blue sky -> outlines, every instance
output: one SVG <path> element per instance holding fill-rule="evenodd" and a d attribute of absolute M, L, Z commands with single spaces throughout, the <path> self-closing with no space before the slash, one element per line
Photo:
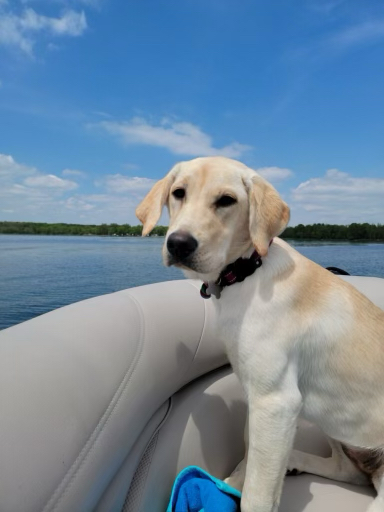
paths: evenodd
<path fill-rule="evenodd" d="M 95 223 L 137 223 L 133 210 L 154 181 L 162 177 L 175 162 L 198 156 L 220 154 L 236 158 L 257 170 L 275 185 L 292 208 L 291 224 L 323 222 L 341 223 L 362 222 L 384 223 L 384 3 L 380 0 L 176 0 L 0 0 L 0 220 Z"/>

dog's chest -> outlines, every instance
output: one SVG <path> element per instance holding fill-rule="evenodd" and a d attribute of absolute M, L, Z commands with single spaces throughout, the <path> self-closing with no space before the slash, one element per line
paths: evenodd
<path fill-rule="evenodd" d="M 273 338 L 274 323 L 267 310 L 264 305 L 258 303 L 257 299 L 248 297 L 246 293 L 225 293 L 230 290 L 224 290 L 222 297 L 216 303 L 218 310 L 218 325 L 219 337 L 224 343 L 229 360 L 235 372 L 240 376 L 244 375 L 256 369 L 255 366 L 263 364 L 263 360 L 271 357 L 271 351 L 279 350 L 279 347 L 271 342 L 271 335 Z"/>

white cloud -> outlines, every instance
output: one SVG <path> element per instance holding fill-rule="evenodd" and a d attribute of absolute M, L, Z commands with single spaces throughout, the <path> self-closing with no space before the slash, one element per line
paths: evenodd
<path fill-rule="evenodd" d="M 72 181 L 63 179 L 57 176 L 50 174 L 46 175 L 42 175 L 29 177 L 24 180 L 24 184 L 30 187 L 36 187 L 56 189 L 63 190 L 63 191 L 72 190 L 78 187 L 77 183 Z"/>
<path fill-rule="evenodd" d="M 87 211 L 91 210 L 95 208 L 95 204 L 92 204 L 81 198 L 77 197 L 69 197 L 65 202 L 65 207 L 69 209 L 69 210 L 82 211 Z"/>
<path fill-rule="evenodd" d="M 93 115 L 108 119 L 111 119 L 113 116 L 111 114 L 101 111 L 96 110 L 91 112 Z"/>
<path fill-rule="evenodd" d="M 95 223 L 97 224 L 114 222 L 123 224 L 124 223 L 138 224 L 139 222 L 135 215 L 135 209 L 139 201 L 137 197 L 130 194 L 120 195 L 109 193 L 103 194 L 78 194 L 60 202 L 58 206 L 58 215 L 67 222 L 78 222 L 79 218 L 84 223 Z"/>
<path fill-rule="evenodd" d="M 39 14 L 32 8 L 27 8 L 19 15 L 15 14 L 9 10 L 0 12 L 0 44 L 10 47 L 16 47 L 32 57 L 37 34 L 45 32 L 55 37 L 62 36 L 67 36 L 76 37 L 82 35 L 87 27 L 86 17 L 84 11 L 78 12 L 71 9 L 67 10 L 59 18 L 51 17 Z"/>
<path fill-rule="evenodd" d="M 101 193 L 83 193 L 76 181 L 76 177 L 83 177 L 82 171 L 71 169 L 66 169 L 61 173 L 62 177 L 52 174 L 44 174 L 34 167 L 19 163 L 12 156 L 0 154 L 0 219 L 25 221 L 58 222 L 109 223 L 113 222 L 138 224 L 134 211 L 137 205 L 156 180 L 143 177 L 129 177 L 119 174 L 113 174 L 107 175 L 97 183 L 101 188 Z"/>
<path fill-rule="evenodd" d="M 56 44 L 52 43 L 48 43 L 47 48 L 48 50 L 54 52 L 52 51 L 56 51 L 60 50 L 60 46 Z"/>
<path fill-rule="evenodd" d="M 22 30 L 19 25 L 19 18 L 12 14 L 6 14 L 0 13 L 0 45 L 12 47 L 16 47 L 28 54 L 32 55 L 33 44 L 33 40 L 24 34 Z"/>
<path fill-rule="evenodd" d="M 100 7 L 103 0 L 78 0 L 78 2 L 87 6 L 95 8 L 99 8 Z"/>
<path fill-rule="evenodd" d="M 311 69 L 313 64 L 339 58 L 356 48 L 381 43 L 384 41 L 384 17 L 380 17 L 367 19 L 354 24 L 350 24 L 336 30 L 328 32 L 323 36 L 318 39 L 303 46 L 298 47 L 294 50 L 286 52 L 288 53 L 291 65 L 295 59 L 300 66 L 301 73 L 299 72 L 296 78 L 295 85 L 292 90 L 287 93 L 288 101 L 292 101 L 306 84 L 308 77 L 308 69 L 305 68 L 309 65 Z M 303 69 L 307 70 L 303 74 Z M 288 102 L 285 99 L 283 103 Z"/>
<path fill-rule="evenodd" d="M 84 178 L 88 175 L 83 171 L 72 169 L 64 169 L 61 174 L 64 176 L 76 177 L 80 178 Z"/>
<path fill-rule="evenodd" d="M 384 19 L 373 19 L 358 23 L 354 25 L 348 26 L 326 36 L 314 45 L 303 48 L 299 51 L 299 55 L 310 56 L 312 60 L 327 57 L 337 57 L 351 50 L 355 47 L 372 44 L 376 43 L 384 39 Z"/>
<path fill-rule="evenodd" d="M 324 222 L 348 224 L 352 222 L 367 222 L 378 223 L 383 222 L 384 214 L 384 178 L 354 177 L 345 172 L 330 168 L 323 177 L 312 178 L 302 183 L 292 191 L 292 224 L 299 222 L 305 223 L 316 222 Z"/>
<path fill-rule="evenodd" d="M 239 157 L 246 151 L 252 149 L 251 147 L 246 145 L 235 142 L 221 148 L 215 148 L 212 143 L 212 137 L 202 131 L 199 127 L 188 122 L 178 122 L 166 119 L 157 125 L 151 124 L 143 118 L 137 117 L 127 121 L 103 121 L 98 124 L 109 133 L 118 137 L 126 144 L 131 145 L 145 145 L 161 147 L 168 149 L 171 153 L 179 155 L 200 156 L 220 155 L 234 158 Z"/>
<path fill-rule="evenodd" d="M 384 38 L 384 20 L 371 20 L 347 28 L 341 31 L 330 38 L 327 43 L 339 49 L 347 49 L 353 46 L 374 42 L 380 39 Z"/>
<path fill-rule="evenodd" d="M 4 180 L 6 178 L 15 178 L 27 176 L 33 174 L 37 172 L 36 168 L 25 166 L 27 165 L 20 164 L 15 161 L 11 155 L 0 154 L 0 180 Z"/>
<path fill-rule="evenodd" d="M 277 183 L 290 178 L 293 176 L 293 172 L 289 169 L 285 168 L 273 167 L 265 167 L 259 168 L 254 170 L 267 180 L 273 183 Z"/>
<path fill-rule="evenodd" d="M 27 8 L 18 19 L 18 23 L 21 29 L 27 31 L 36 31 L 47 30 L 56 35 L 67 35 L 76 37 L 81 35 L 87 27 L 86 20 L 84 12 L 76 12 L 72 10 L 69 10 L 62 15 L 62 17 L 57 18 L 41 15 L 35 12 L 32 8 Z"/>
<path fill-rule="evenodd" d="M 129 171 L 133 170 L 137 170 L 141 167 L 139 165 L 132 163 L 126 163 L 122 165 L 122 168 L 126 169 L 124 170 L 129 170 Z"/>
<path fill-rule="evenodd" d="M 70 191 L 75 189 L 78 185 L 74 181 L 63 179 L 53 174 L 44 174 L 40 172 L 36 168 L 19 163 L 10 155 L 0 154 L 0 203 L 3 213 L 15 213 L 10 218 L 18 217 L 18 220 L 45 220 L 44 217 L 48 219 L 52 212 L 56 212 L 62 197 Z M 39 214 L 39 218 L 34 217 Z"/>
<path fill-rule="evenodd" d="M 105 186 L 108 192 L 121 194 L 119 193 L 135 192 L 144 193 L 150 190 L 151 187 L 155 184 L 156 180 L 143 177 L 129 177 L 119 174 L 113 175 L 107 175 L 104 179 L 97 182 L 97 185 L 101 185 Z"/>
<path fill-rule="evenodd" d="M 327 15 L 331 14 L 335 9 L 339 7 L 347 1 L 345 0 L 316 0 L 309 2 L 309 3 L 308 7 L 313 10 L 319 13 Z"/>

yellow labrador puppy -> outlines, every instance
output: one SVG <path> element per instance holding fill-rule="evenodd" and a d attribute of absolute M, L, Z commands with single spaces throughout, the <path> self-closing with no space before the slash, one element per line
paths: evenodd
<path fill-rule="evenodd" d="M 373 481 L 378 493 L 368 512 L 384 512 L 384 312 L 346 282 L 304 257 L 278 237 L 289 221 L 289 209 L 273 187 L 254 171 L 239 162 L 221 157 L 207 157 L 179 163 L 162 180 L 158 181 L 135 211 L 143 226 L 143 235 L 149 234 L 158 220 L 164 205 L 169 207 L 170 223 L 163 250 L 164 264 L 180 267 L 188 277 L 204 281 L 201 294 L 205 297 L 211 296 L 218 311 L 218 335 L 225 343 L 229 359 L 246 392 L 249 408 L 248 446 L 246 459 L 227 481 L 243 490 L 241 505 L 243 512 L 277 512 L 286 467 L 346 482 L 359 483 Z M 291 451 L 298 414 L 318 425 L 331 439 L 332 457 L 328 459 Z"/>

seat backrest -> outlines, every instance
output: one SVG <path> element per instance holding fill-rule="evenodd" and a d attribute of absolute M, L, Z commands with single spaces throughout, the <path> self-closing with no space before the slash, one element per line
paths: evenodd
<path fill-rule="evenodd" d="M 210 302 L 200 299 L 198 288 L 192 282 L 183 280 L 140 287 L 83 301 L 63 308 L 0 332 L 0 511 L 5 512 L 89 511 L 95 509 L 108 487 L 114 484 L 120 469 L 131 452 L 130 469 L 132 475 L 145 447 L 145 431 L 149 438 L 164 416 L 169 398 L 191 380 L 226 363 L 224 351 L 212 334 L 212 310 Z M 125 481 L 125 491 L 121 507 L 130 482 Z M 135 445 L 139 438 L 144 447 Z"/>

